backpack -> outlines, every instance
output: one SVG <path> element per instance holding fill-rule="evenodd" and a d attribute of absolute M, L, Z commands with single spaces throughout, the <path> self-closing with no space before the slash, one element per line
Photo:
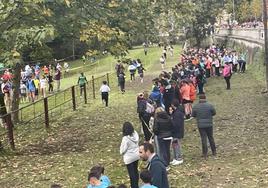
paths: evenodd
<path fill-rule="evenodd" d="M 155 109 L 153 105 L 148 102 L 146 102 L 146 107 L 145 112 L 149 114 L 150 114 L 154 113 Z"/>

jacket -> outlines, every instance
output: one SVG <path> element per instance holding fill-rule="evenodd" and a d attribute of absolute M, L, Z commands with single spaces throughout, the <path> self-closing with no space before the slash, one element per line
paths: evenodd
<path fill-rule="evenodd" d="M 157 156 L 159 155 L 155 155 L 151 160 L 149 163 L 149 167 L 148 169 L 151 174 L 152 178 L 152 185 L 153 185 L 159 188 L 169 188 L 169 185 L 167 175 L 166 168 L 163 161 Z"/>
<path fill-rule="evenodd" d="M 173 128 L 171 119 L 168 114 L 164 111 L 165 112 L 161 112 L 157 113 L 157 118 L 156 116 L 153 128 L 153 131 L 156 136 L 157 134 L 157 138 L 165 138 L 170 137 L 172 136 L 172 132 Z"/>
<path fill-rule="evenodd" d="M 205 128 L 212 127 L 213 125 L 213 116 L 216 115 L 216 111 L 213 105 L 210 104 L 205 101 L 201 102 L 197 103 L 199 104 L 194 105 L 193 109 L 192 110 L 192 116 L 196 118 L 197 120 L 197 124 L 198 128 Z"/>
<path fill-rule="evenodd" d="M 173 128 L 172 134 L 173 138 L 175 138 L 182 139 L 184 136 L 184 114 L 182 110 L 178 108 L 172 113 L 171 117 Z"/>
<path fill-rule="evenodd" d="M 139 136 L 137 132 L 135 130 L 134 133 L 130 136 L 131 135 L 125 136 L 122 139 L 122 141 L 120 147 L 120 154 L 123 155 L 123 160 L 125 164 L 129 164 L 135 161 L 139 160 L 139 146 L 138 144 L 139 140 Z"/>

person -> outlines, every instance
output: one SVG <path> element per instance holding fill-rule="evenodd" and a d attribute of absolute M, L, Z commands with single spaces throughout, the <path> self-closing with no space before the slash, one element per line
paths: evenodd
<path fill-rule="evenodd" d="M 49 88 L 48 87 L 48 92 L 51 93 L 53 92 L 53 78 L 50 72 L 47 77 Z"/>
<path fill-rule="evenodd" d="M 163 83 L 164 89 L 162 93 L 163 93 L 163 101 L 165 108 L 166 112 L 170 113 L 169 112 L 169 109 L 174 98 L 175 92 L 174 86 L 173 88 L 172 86 L 168 80 L 164 80 Z"/>
<path fill-rule="evenodd" d="M 100 88 L 101 95 L 102 97 L 102 101 L 105 102 L 105 106 L 108 107 L 108 100 L 109 96 L 110 88 L 107 84 L 107 81 L 103 81 L 103 83 L 101 87 Z"/>
<path fill-rule="evenodd" d="M 190 120 L 191 112 L 190 106 L 191 104 L 190 95 L 191 87 L 188 82 L 189 81 L 183 80 L 182 79 L 181 84 L 180 91 L 182 99 L 182 103 L 184 107 L 185 111 L 185 116 L 187 120 Z"/>
<path fill-rule="evenodd" d="M 100 178 L 100 174 L 97 172 L 96 172 L 92 171 L 94 172 L 89 172 L 88 176 L 89 186 L 88 184 L 87 188 L 107 188 L 108 186 L 104 183 L 101 182 Z"/>
<path fill-rule="evenodd" d="M 35 90 L 36 90 L 34 82 L 31 77 L 27 80 L 26 84 L 27 88 L 27 89 L 29 93 L 29 100 L 31 100 L 31 102 L 34 102 L 35 98 Z"/>
<path fill-rule="evenodd" d="M 20 97 L 21 101 L 22 102 L 26 102 L 27 88 L 24 82 L 21 81 L 20 86 L 20 93 L 21 99 Z"/>
<path fill-rule="evenodd" d="M 139 152 L 140 158 L 144 161 L 148 161 L 148 169 L 152 177 L 152 185 L 153 185 L 159 188 L 169 188 L 169 186 L 166 168 L 164 163 L 158 156 L 154 151 L 154 148 L 152 144 L 148 143 L 142 143 L 139 148 Z"/>
<path fill-rule="evenodd" d="M 56 86 L 58 92 L 60 90 L 60 86 L 61 74 L 60 68 L 57 68 L 56 71 L 54 79 L 56 83 Z"/>
<path fill-rule="evenodd" d="M 85 65 L 86 63 L 86 58 L 84 54 L 82 57 L 83 64 Z"/>
<path fill-rule="evenodd" d="M 183 161 L 181 149 L 181 140 L 183 139 L 184 135 L 184 112 L 183 108 L 178 100 L 174 100 L 172 103 L 171 108 L 171 119 L 173 127 L 172 136 L 173 137 L 172 141 L 172 145 L 174 156 L 174 158 L 172 162 L 171 161 L 171 165 L 178 165 L 183 163 Z"/>
<path fill-rule="evenodd" d="M 144 71 L 146 71 L 146 70 L 140 62 L 140 66 L 138 68 L 137 66 L 138 74 L 139 74 L 141 83 L 143 83 L 144 79 Z"/>
<path fill-rule="evenodd" d="M 122 128 L 123 136 L 122 141 L 120 147 L 120 154 L 123 155 L 123 159 L 128 171 L 129 176 L 131 185 L 131 188 L 137 188 L 140 186 L 138 185 L 139 179 L 138 167 L 139 155 L 139 144 L 138 146 L 139 140 L 139 136 L 137 132 L 134 129 L 131 123 L 129 122 L 125 122 L 123 125 L 123 130 Z"/>
<path fill-rule="evenodd" d="M 123 71 L 121 69 L 120 72 L 118 76 L 118 81 L 120 88 L 120 89 L 123 95 L 125 92 L 125 75 Z"/>
<path fill-rule="evenodd" d="M 88 83 L 87 78 L 85 77 L 83 72 L 82 72 L 78 79 L 77 83 L 80 87 L 80 97 L 81 97 L 86 84 Z"/>
<path fill-rule="evenodd" d="M 140 120 L 142 124 L 142 128 L 144 135 L 145 142 L 149 142 L 152 136 L 152 133 L 149 126 L 149 122 L 151 117 L 151 113 L 149 111 L 145 111 L 147 110 L 147 105 L 149 106 L 147 99 L 149 99 L 144 96 L 144 93 L 139 93 L 137 99 L 137 112 Z"/>
<path fill-rule="evenodd" d="M 95 165 L 97 166 L 93 166 L 90 170 L 90 172 L 94 172 L 98 173 L 100 177 L 100 182 L 101 180 L 102 184 L 106 184 L 107 186 L 111 186 L 111 182 L 108 176 L 104 175 L 104 167 L 100 165 Z"/>
<path fill-rule="evenodd" d="M 140 179 L 142 180 L 143 184 L 140 188 L 157 188 L 157 187 L 151 184 L 152 180 L 152 177 L 149 171 L 147 170 L 143 170 L 140 174 Z"/>
<path fill-rule="evenodd" d="M 160 59 L 160 63 L 163 70 L 165 69 L 165 62 L 166 60 L 163 55 L 162 57 L 161 55 Z"/>
<path fill-rule="evenodd" d="M 46 90 L 47 84 L 47 80 L 44 74 L 40 80 L 40 87 L 41 93 L 43 97 L 46 97 Z"/>
<path fill-rule="evenodd" d="M 130 73 L 130 81 L 133 82 L 131 81 L 135 80 L 135 75 L 137 67 L 135 66 L 136 62 L 134 59 L 129 66 L 128 69 Z"/>
<path fill-rule="evenodd" d="M 168 166 L 170 163 L 170 146 L 172 138 L 172 133 L 173 127 L 171 119 L 167 112 L 161 107 L 158 107 L 155 111 L 155 115 L 153 127 L 153 133 L 157 136 L 157 140 L 159 148 L 159 157 L 164 161 L 166 166 Z"/>
<path fill-rule="evenodd" d="M 228 90 L 232 89 L 231 88 L 230 84 L 231 74 L 231 68 L 228 62 L 225 62 L 224 68 L 223 71 L 223 76 L 226 82 L 227 87 L 225 88 Z"/>
<path fill-rule="evenodd" d="M 36 75 L 33 81 L 35 86 L 35 99 L 38 99 L 40 88 L 40 82 L 38 77 L 37 79 Z"/>
<path fill-rule="evenodd" d="M 66 73 L 66 76 L 69 72 L 69 64 L 66 62 L 64 62 L 64 66 L 65 72 L 64 77 Z"/>
<path fill-rule="evenodd" d="M 10 83 L 9 84 L 8 80 L 4 79 L 2 84 L 1 85 L 1 90 L 4 95 L 4 100 L 6 108 L 7 106 L 7 110 L 8 112 L 11 108 L 11 91 L 12 89 Z"/>
<path fill-rule="evenodd" d="M 197 122 L 197 124 L 201 138 L 202 146 L 202 152 L 204 159 L 205 157 L 206 160 L 208 151 L 207 142 L 207 138 L 208 138 L 212 152 L 213 155 L 216 155 L 216 148 L 213 135 L 213 116 L 217 115 L 216 114 L 216 111 L 213 105 L 207 102 L 206 100 L 206 96 L 203 94 L 201 95 L 199 95 L 199 103 L 195 105 L 194 105 L 193 109 L 192 116 L 196 118 Z"/>

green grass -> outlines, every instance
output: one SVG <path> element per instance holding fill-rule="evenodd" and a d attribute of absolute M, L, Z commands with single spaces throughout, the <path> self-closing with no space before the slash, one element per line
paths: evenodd
<path fill-rule="evenodd" d="M 18 154 L 11 153 L 3 154 L 0 160 L 0 187 L 48 187 L 53 183 L 58 183 L 66 187 L 84 187 L 87 183 L 87 172 L 90 167 L 99 163 L 105 166 L 105 172 L 111 179 L 114 184 L 124 183 L 129 184 L 126 168 L 119 153 L 119 148 L 122 136 L 121 131 L 123 122 L 131 121 L 139 133 L 141 124 L 138 119 L 136 111 L 136 94 L 143 90 L 151 88 L 151 79 L 157 76 L 161 70 L 158 60 L 161 50 L 157 49 L 148 57 L 151 62 L 145 76 L 145 84 L 140 84 L 138 79 L 126 85 L 126 92 L 123 96 L 115 86 L 111 91 L 109 108 L 104 108 L 98 94 L 96 100 L 90 100 L 88 105 L 81 105 L 75 113 L 68 109 L 56 118 L 48 132 L 43 129 L 35 130 L 31 129 L 18 139 Z M 187 122 L 185 126 L 185 137 L 182 144 L 184 158 L 184 162 L 181 166 L 172 167 L 168 175 L 172 188 L 185 187 L 268 187 L 267 174 L 267 169 L 268 154 L 267 147 L 268 123 L 267 115 L 268 109 L 268 98 L 259 92 L 264 85 L 256 80 L 249 72 L 244 74 L 234 74 L 231 81 L 232 85 L 232 91 L 225 90 L 225 81 L 221 78 L 210 78 L 205 88 L 208 100 L 215 105 L 217 112 L 215 119 L 214 133 L 218 154 L 215 158 L 210 155 L 207 161 L 201 159 L 201 144 L 195 120 Z M 168 64 L 173 65 L 177 62 L 178 56 L 168 59 Z M 140 169 L 144 167 L 145 163 L 140 163 Z M 174 51 L 179 54 L 178 48 Z"/>

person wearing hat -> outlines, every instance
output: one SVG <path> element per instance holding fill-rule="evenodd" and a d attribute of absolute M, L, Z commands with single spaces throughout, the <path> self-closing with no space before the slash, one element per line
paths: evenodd
<path fill-rule="evenodd" d="M 199 96 L 199 103 L 193 106 L 192 116 L 196 118 L 197 122 L 197 124 L 201 138 L 202 146 L 202 150 L 203 156 L 206 160 L 208 151 L 207 142 L 207 138 L 208 138 L 212 152 L 212 155 L 216 155 L 216 148 L 214 139 L 213 134 L 213 116 L 216 115 L 216 111 L 213 105 L 207 102 L 206 100 L 206 96 L 204 94 L 200 95 Z"/>

